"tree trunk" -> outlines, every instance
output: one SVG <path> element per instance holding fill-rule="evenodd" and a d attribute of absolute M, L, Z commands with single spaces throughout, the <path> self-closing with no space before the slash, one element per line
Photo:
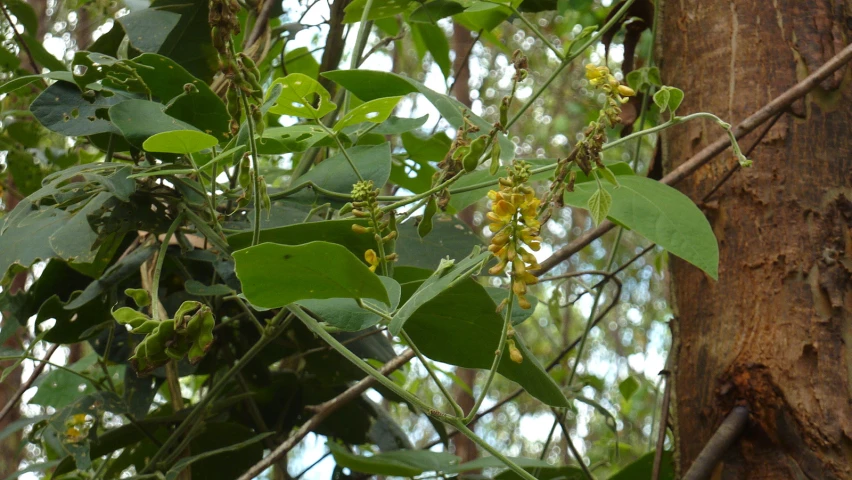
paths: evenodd
<path fill-rule="evenodd" d="M 737 172 L 712 198 L 706 211 L 721 246 L 718 283 L 679 259 L 671 261 L 677 313 L 675 329 L 675 443 L 680 471 L 686 471 L 726 414 L 736 405 L 746 405 L 751 413 L 749 426 L 741 440 L 727 452 L 712 477 L 719 479 L 852 479 L 852 281 L 852 109 L 849 67 L 829 78 L 777 122 L 753 152 L 754 167 Z M 824 63 L 847 44 L 849 11 L 843 2 L 779 0 L 768 2 L 665 1 L 660 32 L 661 64 L 665 82 L 687 92 L 680 114 L 709 110 L 735 124 Z M 672 169 L 720 135 L 720 128 L 707 120 L 676 128 L 665 135 L 665 168 Z M 721 157 L 679 185 L 694 200 L 701 199 L 736 162 L 729 156 Z M 742 142 L 745 148 L 757 139 L 754 133 Z"/>

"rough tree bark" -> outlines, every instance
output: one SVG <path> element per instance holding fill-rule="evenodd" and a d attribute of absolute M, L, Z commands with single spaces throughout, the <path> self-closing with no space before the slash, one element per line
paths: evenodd
<path fill-rule="evenodd" d="M 735 174 L 706 204 L 708 216 L 719 241 L 721 258 L 718 283 L 678 259 L 671 261 L 676 304 L 675 437 L 681 472 L 687 470 L 722 419 L 738 403 L 751 409 L 750 426 L 737 446 L 729 450 L 713 475 L 719 479 L 852 479 L 852 259 L 852 91 L 848 66 L 836 73 L 779 120 L 753 153 L 754 167 Z M 850 4 L 842 2 L 777 0 L 773 2 L 669 0 L 662 13 L 661 64 L 665 83 L 682 88 L 687 96 L 680 112 L 711 111 L 735 124 L 832 57 L 848 43 Z M 666 158 L 663 166 L 670 170 L 717 137 L 721 131 L 711 121 L 679 127 L 665 136 Z M 678 186 L 693 199 L 701 199 L 735 163 L 732 158 L 720 158 Z M 747 146 L 755 140 L 754 134 L 742 141 Z"/>

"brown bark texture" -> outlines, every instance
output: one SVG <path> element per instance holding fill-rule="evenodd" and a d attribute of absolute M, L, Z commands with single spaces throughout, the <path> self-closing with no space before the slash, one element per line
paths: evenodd
<path fill-rule="evenodd" d="M 750 408 L 750 424 L 740 442 L 730 449 L 714 472 L 713 479 L 852 479 L 852 192 L 852 77 L 848 65 L 826 80 L 773 126 L 751 156 L 755 166 L 737 172 L 704 206 L 718 240 L 721 254 L 718 282 L 677 258 L 671 261 L 677 317 L 675 324 L 675 443 L 680 471 L 686 471 L 726 414 L 738 403 Z M 659 43 L 663 81 L 687 92 L 679 114 L 710 111 L 735 124 L 823 64 L 850 41 L 852 2 L 821 0 L 729 1 L 667 0 L 662 13 Z M 711 121 L 678 126 L 664 135 L 664 167 L 671 170 L 719 136 L 721 130 Z M 736 163 L 727 152 L 677 186 L 692 199 L 701 199 Z M 749 135 L 740 145 L 751 146 L 756 134 Z"/>

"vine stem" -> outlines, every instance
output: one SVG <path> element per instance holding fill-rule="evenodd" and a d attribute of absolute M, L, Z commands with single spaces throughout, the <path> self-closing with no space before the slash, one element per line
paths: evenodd
<path fill-rule="evenodd" d="M 163 266 L 170 240 L 177 230 L 183 220 L 184 214 L 182 212 L 177 215 L 165 234 L 160 246 L 155 266 L 151 284 L 151 312 L 154 320 L 162 320 L 163 308 L 159 301 L 159 285 Z"/>
<path fill-rule="evenodd" d="M 489 444 L 466 426 L 462 420 L 457 419 L 446 422 L 448 423 L 485 450 L 490 453 L 522 478 L 526 480 L 538 480 L 534 476 L 522 468 L 500 452 L 500 451 Z"/>
<path fill-rule="evenodd" d="M 223 393 L 229 381 L 247 365 L 254 357 L 287 328 L 292 317 L 284 318 L 287 313 L 287 309 L 281 309 L 273 318 L 261 338 L 229 369 L 200 401 L 193 408 L 186 418 L 172 433 L 150 460 L 140 474 L 144 474 L 157 467 L 160 461 L 171 452 L 179 438 L 190 429 L 201 423 L 200 421 L 205 414 L 208 406 L 213 400 Z"/>
<path fill-rule="evenodd" d="M 255 131 L 253 119 L 250 112 L 250 107 L 247 97 L 241 90 L 237 89 L 238 94 L 242 102 L 246 115 L 246 122 L 249 132 L 249 140 L 251 152 L 251 162 L 254 175 L 252 179 L 252 192 L 254 207 L 254 222 L 253 229 L 252 246 L 259 244 L 260 235 L 261 213 L 262 203 L 259 197 L 260 189 L 260 182 L 258 153 L 254 131 Z"/>
<path fill-rule="evenodd" d="M 295 304 L 291 304 L 286 307 L 311 331 L 327 343 L 336 351 L 380 384 L 422 410 L 429 416 L 453 426 L 499 459 L 508 467 L 526 479 L 531 480 L 537 480 L 490 445 L 465 426 L 464 419 L 439 412 L 421 399 L 402 388 L 381 373 L 344 346 L 321 326 L 319 322 L 306 313 L 301 307 Z M 510 317 L 511 309 L 507 307 L 507 315 L 504 324 L 504 330 L 501 340 L 500 351 L 504 349 L 505 338 Z M 240 480 L 247 480 L 253 477 L 244 475 Z M 484 391 L 488 390 L 487 385 Z M 495 366 L 492 370 L 496 370 Z"/>
<path fill-rule="evenodd" d="M 478 411 L 487 395 L 496 373 L 497 369 L 505 351 L 509 324 L 510 323 L 514 300 L 514 293 L 510 285 L 507 298 L 507 302 L 504 319 L 497 349 L 485 383 L 479 395 L 469 413 L 461 420 L 465 424 L 470 423 Z"/>
<path fill-rule="evenodd" d="M 334 132 L 322 123 L 321 119 L 317 119 L 317 125 L 323 129 L 325 133 L 333 138 L 337 144 L 343 155 L 347 161 L 354 172 L 359 181 L 364 181 L 363 177 L 357 168 L 353 160 L 345 148 L 343 144 L 335 132 Z"/>
<path fill-rule="evenodd" d="M 422 354 L 408 334 L 404 330 L 400 330 L 400 334 L 424 366 L 432 380 L 437 386 L 458 417 L 463 417 L 464 413 L 461 407 L 455 400 L 453 396 L 440 380 L 434 370 L 429 364 L 426 358 Z"/>
<path fill-rule="evenodd" d="M 554 54 L 560 61 L 565 62 L 565 54 L 558 49 L 555 45 L 547 39 L 545 37 L 541 31 L 525 17 L 522 14 L 518 9 L 511 5 L 510 7 L 513 13 L 516 16 L 532 31 L 534 35 L 542 41 Z M 486 2 L 505 6 L 504 4 L 491 0 L 486 0 Z"/>

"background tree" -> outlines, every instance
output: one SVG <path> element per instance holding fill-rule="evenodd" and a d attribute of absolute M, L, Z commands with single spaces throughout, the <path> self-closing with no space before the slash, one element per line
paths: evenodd
<path fill-rule="evenodd" d="M 749 428 L 741 442 L 726 455 L 720 467 L 722 478 L 848 478 L 852 473 L 847 447 L 852 425 L 849 341 L 850 291 L 849 246 L 851 173 L 849 131 L 849 69 L 840 69 L 820 83 L 819 87 L 778 115 L 768 132 L 750 134 L 745 143 L 759 142 L 751 155 L 757 168 L 740 170 L 733 159 L 720 158 L 681 183 L 684 193 L 703 202 L 721 246 L 719 282 L 712 281 L 676 259 L 673 263 L 673 283 L 677 301 L 675 381 L 676 433 L 681 469 L 688 469 L 717 426 L 734 405 L 746 405 L 750 412 Z M 686 109 L 707 108 L 737 123 L 843 51 L 849 32 L 844 9 L 819 2 L 804 5 L 780 4 L 771 9 L 772 21 L 767 21 L 766 11 L 743 2 L 691 4 L 666 2 L 660 45 L 663 80 L 692 93 L 683 104 Z M 674 169 L 714 139 L 710 122 L 696 122 L 666 136 L 666 169 Z"/>

